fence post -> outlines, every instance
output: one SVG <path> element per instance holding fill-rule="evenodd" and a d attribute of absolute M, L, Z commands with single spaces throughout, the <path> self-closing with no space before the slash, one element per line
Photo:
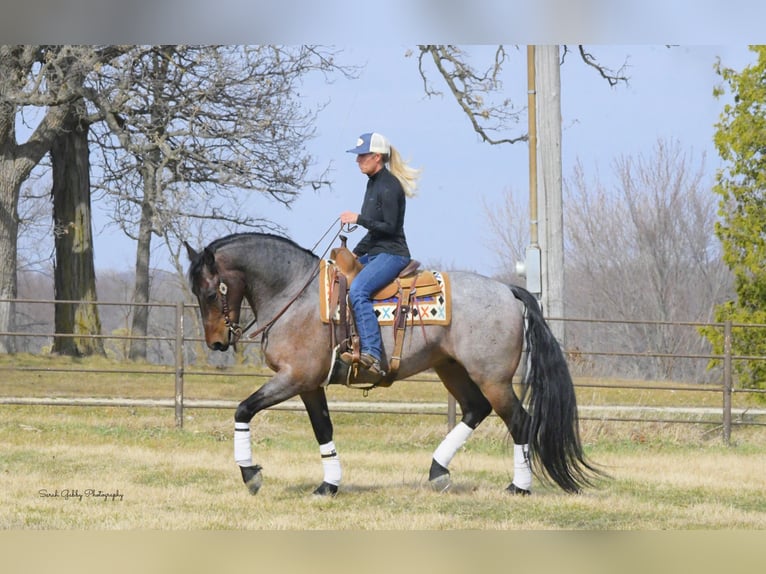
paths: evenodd
<path fill-rule="evenodd" d="M 184 318 L 183 320 L 184 307 L 183 302 L 176 303 L 175 319 L 176 317 L 175 326 L 176 335 L 175 342 L 175 397 L 174 401 L 175 407 L 175 424 L 177 428 L 182 429 L 183 425 L 184 373 L 184 354 L 183 350 L 184 336 Z"/>
<path fill-rule="evenodd" d="M 733 387 L 732 382 L 732 323 L 730 319 L 724 322 L 724 359 L 723 394 L 723 443 L 729 446 L 730 442 L 732 418 L 731 414 L 732 410 L 732 391 Z"/>

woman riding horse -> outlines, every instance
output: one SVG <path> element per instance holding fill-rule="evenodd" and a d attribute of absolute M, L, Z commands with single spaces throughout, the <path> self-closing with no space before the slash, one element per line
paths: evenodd
<path fill-rule="evenodd" d="M 382 367 L 383 347 L 378 322 L 371 299 L 373 294 L 394 280 L 410 261 L 410 254 L 404 231 L 406 198 L 414 195 L 419 172 L 406 165 L 397 151 L 382 134 L 373 132 L 360 135 L 356 147 L 346 151 L 355 154 L 360 171 L 369 177 L 360 213 L 345 211 L 340 214 L 340 224 L 357 224 L 369 230 L 352 251 L 363 266 L 350 288 L 349 297 L 360 342 L 361 352 L 357 362 L 374 376 L 380 378 L 386 375 Z M 351 364 L 355 358 L 349 351 L 340 356 L 344 362 Z"/>

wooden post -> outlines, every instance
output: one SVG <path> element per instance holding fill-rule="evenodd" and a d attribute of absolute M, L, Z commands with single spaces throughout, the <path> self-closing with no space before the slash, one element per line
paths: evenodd
<path fill-rule="evenodd" d="M 528 93 L 528 136 L 529 158 L 529 198 L 530 220 L 530 241 L 532 246 L 537 246 L 539 242 L 538 233 L 538 222 L 537 155 L 536 99 L 535 46 L 527 46 L 527 71 Z"/>
<path fill-rule="evenodd" d="M 723 385 L 723 441 L 725 445 L 730 445 L 732 418 L 731 412 L 732 406 L 732 391 L 733 387 L 732 380 L 732 324 L 731 320 L 727 320 L 724 324 L 724 362 Z"/>
<path fill-rule="evenodd" d="M 448 431 L 453 429 L 456 425 L 456 400 L 452 394 L 448 394 Z"/>
<path fill-rule="evenodd" d="M 454 397 L 450 394 L 447 398 L 447 424 L 448 430 L 452 430 L 457 424 L 457 403 Z"/>
<path fill-rule="evenodd" d="M 537 158 L 538 154 L 537 139 L 536 98 L 535 45 L 527 46 L 527 77 L 528 99 L 528 144 L 529 166 L 529 185 L 530 243 L 526 250 L 524 265 L 524 274 L 526 281 L 526 287 L 539 301 L 543 289 L 541 279 L 541 253 L 539 241 L 538 202 L 538 188 L 537 179 L 538 169 Z"/>
<path fill-rule="evenodd" d="M 183 350 L 184 338 L 184 321 L 183 317 L 184 309 L 183 303 L 176 303 L 175 322 L 176 329 L 175 350 L 175 397 L 174 401 L 175 411 L 175 424 L 177 428 L 183 429 L 183 410 L 184 388 L 184 354 Z"/>

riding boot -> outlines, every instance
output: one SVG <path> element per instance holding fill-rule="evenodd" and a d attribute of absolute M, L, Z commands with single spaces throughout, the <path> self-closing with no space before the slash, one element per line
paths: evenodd
<path fill-rule="evenodd" d="M 385 377 L 386 373 L 382 368 L 378 359 L 367 353 L 361 353 L 361 354 L 357 363 L 371 374 L 380 378 Z M 351 352 L 346 351 L 339 356 L 344 363 L 351 365 L 355 363 L 354 358 Z"/>

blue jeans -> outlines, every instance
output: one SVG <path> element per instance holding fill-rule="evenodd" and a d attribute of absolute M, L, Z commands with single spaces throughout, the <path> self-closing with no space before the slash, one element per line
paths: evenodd
<path fill-rule="evenodd" d="M 382 358 L 382 349 L 383 345 L 378 322 L 371 299 L 373 294 L 394 280 L 411 259 L 406 257 L 387 253 L 381 253 L 373 256 L 362 255 L 359 260 L 364 266 L 352 283 L 349 292 L 349 298 L 354 314 L 356 326 L 360 339 L 360 351 L 371 355 L 379 360 Z"/>

